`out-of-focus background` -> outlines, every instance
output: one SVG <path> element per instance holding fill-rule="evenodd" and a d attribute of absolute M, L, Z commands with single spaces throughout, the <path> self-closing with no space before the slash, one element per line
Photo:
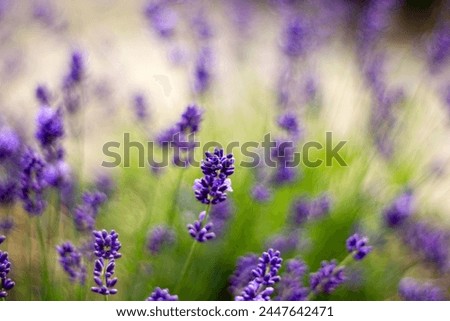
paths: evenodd
<path fill-rule="evenodd" d="M 178 0 L 140 1 L 110 0 L 50 1 L 0 0 L 0 126 L 14 128 L 28 145 L 35 146 L 36 117 L 41 104 L 36 98 L 36 87 L 42 86 L 49 90 L 51 107 L 61 107 L 64 112 L 66 159 L 76 180 L 75 203 L 80 201 L 80 194 L 95 185 L 97 177 L 108 177 L 116 188 L 101 210 L 95 225 L 97 229 L 115 229 L 121 236 L 123 258 L 117 260 L 118 300 L 143 300 L 158 286 L 171 289 L 178 287 L 180 299 L 188 300 L 224 300 L 232 298 L 228 290 L 228 278 L 233 272 L 238 257 L 250 252 L 261 253 L 279 237 L 294 233 L 296 241 L 282 256 L 286 258 L 302 257 L 314 273 L 322 260 L 345 257 L 345 239 L 353 231 L 363 231 L 373 241 L 374 251 L 366 260 L 349 271 L 349 282 L 327 299 L 399 300 L 398 285 L 402 277 L 417 277 L 450 288 L 448 271 L 443 272 L 422 262 L 423 256 L 398 233 L 382 225 L 383 212 L 405 189 L 414 191 L 413 218 L 447 230 L 450 225 L 450 187 L 448 138 L 450 133 L 450 5 L 448 1 L 344 1 L 310 0 L 224 1 Z M 202 175 L 199 168 L 139 168 L 135 159 L 130 168 L 103 168 L 101 162 L 108 160 L 103 151 L 104 144 L 112 141 L 123 142 L 123 133 L 130 133 L 132 139 L 144 143 L 155 140 L 161 132 L 175 123 L 189 103 L 196 103 L 204 109 L 199 137 L 202 142 L 261 141 L 267 132 L 281 138 L 286 134 L 278 119 L 286 114 L 295 114 L 301 132 L 297 147 L 308 141 L 324 142 L 326 132 L 332 132 L 334 141 L 348 141 L 341 153 L 349 166 L 297 167 L 296 178 L 281 184 L 272 184 L 260 170 L 236 167 L 225 227 L 217 239 L 199 247 L 185 284 L 178 286 L 177 281 L 192 242 L 184 226 L 195 220 L 203 206 L 194 200 L 192 181 Z M 87 238 L 69 228 L 76 205 L 65 208 L 58 236 L 48 233 L 49 267 L 54 288 L 43 291 L 40 256 L 34 224 L 17 203 L 3 208 L 2 217 L 14 217 L 14 227 L 8 236 L 7 248 L 13 264 L 16 286 L 9 296 L 17 300 L 56 299 L 98 299 L 90 291 L 92 266 L 88 264 L 86 287 L 75 290 L 57 262 L 56 245 L 68 239 L 80 246 Z M 290 228 L 293 202 L 300 196 L 314 197 L 329 195 L 332 207 L 326 217 L 292 232 Z M 67 112 L 63 82 L 69 70 L 72 52 L 79 52 L 83 57 L 85 72 L 79 91 L 77 112 Z M 146 250 L 146 237 L 153 227 L 166 223 L 168 212 L 176 214 L 174 242 L 156 256 Z M 263 185 L 271 196 L 263 202 L 255 197 L 256 185 Z M 136 107 L 136 96 L 144 97 L 146 104 L 146 117 L 140 117 Z M 245 157 L 236 151 L 237 163 Z M 449 246 L 447 235 L 440 241 Z M 201 159 L 201 151 L 196 151 L 196 158 Z"/>

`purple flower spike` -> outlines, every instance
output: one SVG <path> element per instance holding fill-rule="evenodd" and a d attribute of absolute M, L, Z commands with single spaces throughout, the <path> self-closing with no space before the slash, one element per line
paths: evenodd
<path fill-rule="evenodd" d="M 15 284 L 11 279 L 7 277 L 11 270 L 11 264 L 8 257 L 8 253 L 6 252 L 0 251 L 0 298 L 4 298 L 8 296 L 8 291 L 12 289 L 15 285 Z M 3 235 L 3 241 L 1 235 L 0 238 L 0 245 L 5 239 Z"/>
<path fill-rule="evenodd" d="M 262 256 L 258 259 L 258 263 L 256 268 L 252 270 L 252 274 L 253 278 L 243 290 L 240 295 L 235 297 L 235 301 L 269 301 L 270 297 L 274 290 L 272 286 L 276 283 L 280 281 L 280 277 L 278 276 L 278 272 L 281 267 L 282 260 L 280 256 L 280 252 L 270 249 L 266 252 L 263 252 Z"/>
<path fill-rule="evenodd" d="M 86 265 L 82 261 L 82 254 L 71 242 L 67 242 L 57 247 L 57 251 L 60 257 L 59 262 L 63 269 L 69 275 L 71 282 L 79 282 L 80 284 L 84 284 L 86 279 L 86 272 L 87 274 Z"/>
<path fill-rule="evenodd" d="M 95 261 L 94 268 L 94 281 L 97 286 L 95 287 L 91 287 L 91 291 L 103 295 L 115 295 L 118 291 L 114 287 L 119 279 L 113 276 L 115 272 L 115 260 L 113 259 L 109 260 L 106 264 L 104 258 L 100 258 Z M 103 275 L 104 281 L 102 278 Z"/>
<path fill-rule="evenodd" d="M 204 211 L 199 214 L 198 220 L 196 221 L 192 224 L 188 224 L 187 226 L 189 233 L 191 236 L 193 238 L 197 241 L 202 243 L 215 238 L 216 237 L 215 233 L 211 231 L 214 224 L 210 222 L 204 225 L 203 224 L 204 219 L 205 221 L 206 216 L 206 212 Z"/>
<path fill-rule="evenodd" d="M 271 193 L 269 189 L 263 185 L 261 184 L 259 184 L 254 186 L 251 192 L 252 198 L 256 201 L 261 203 L 269 201 L 271 198 Z"/>
<path fill-rule="evenodd" d="M 174 231 L 166 227 L 162 226 L 156 226 L 150 233 L 148 239 L 147 248 L 152 255 L 156 255 L 160 253 L 161 249 L 166 246 L 173 244 L 175 240 L 175 235 Z"/>
<path fill-rule="evenodd" d="M 83 54 L 79 51 L 74 51 L 71 55 L 70 68 L 69 72 L 66 76 L 64 84 L 66 88 L 72 87 L 79 84 L 83 79 L 84 78 L 85 70 L 85 63 Z"/>
<path fill-rule="evenodd" d="M 302 55 L 306 52 L 308 46 L 309 36 L 309 28 L 302 17 L 291 17 L 286 21 L 283 32 L 281 45 L 284 53 L 290 57 L 298 57 Z"/>
<path fill-rule="evenodd" d="M 368 243 L 368 237 L 363 237 L 358 234 L 354 234 L 347 239 L 346 244 L 347 250 L 349 253 L 353 253 L 353 258 L 356 260 L 361 260 L 368 254 L 372 251 L 372 247 L 366 244 Z"/>
<path fill-rule="evenodd" d="M 36 89 L 35 94 L 36 98 L 40 104 L 47 106 L 50 105 L 50 104 L 51 95 L 47 87 L 43 85 L 38 85 Z"/>
<path fill-rule="evenodd" d="M 406 301 L 444 301 L 445 297 L 443 292 L 441 288 L 430 283 L 421 283 L 416 280 L 412 278 L 404 278 L 400 281 L 398 290 L 401 298 Z"/>
<path fill-rule="evenodd" d="M 0 235 L 0 245 L 6 240 L 6 236 L 2 235 Z"/>
<path fill-rule="evenodd" d="M 231 180 L 227 177 L 234 173 L 234 159 L 233 154 L 223 155 L 223 150 L 215 148 L 214 153 L 205 152 L 205 157 L 206 156 L 202 163 L 201 167 L 204 177 L 200 179 L 196 179 L 193 187 L 196 198 L 203 204 L 216 204 L 226 200 L 228 191 L 232 191 L 231 184 Z"/>
<path fill-rule="evenodd" d="M 196 105 L 192 104 L 187 106 L 186 110 L 184 112 L 181 116 L 181 120 L 177 123 L 177 126 L 182 133 L 195 133 L 199 131 L 201 120 L 202 122 L 203 110 Z"/>
<path fill-rule="evenodd" d="M 201 94 L 205 93 L 209 88 L 211 83 L 212 73 L 212 61 L 213 61 L 211 49 L 207 47 L 203 47 L 200 51 L 197 58 L 194 71 L 194 82 L 193 86 L 196 93 Z"/>
<path fill-rule="evenodd" d="M 292 137 L 297 137 L 300 133 L 300 129 L 299 125 L 298 120 L 295 114 L 291 113 L 287 113 L 280 116 L 277 121 L 278 125 L 283 129 L 286 130 L 288 134 L 294 136 Z"/>
<path fill-rule="evenodd" d="M 413 195 L 411 191 L 406 191 L 397 197 L 390 205 L 390 206 L 385 209 L 383 215 L 384 221 L 387 226 L 393 228 L 400 226 L 412 215 L 413 211 L 413 203 L 414 199 Z"/>
<path fill-rule="evenodd" d="M 22 200 L 24 209 L 31 215 L 34 216 L 41 215 L 46 208 L 47 204 L 44 198 L 44 192 L 46 187 L 46 183 L 43 176 L 45 166 L 44 162 L 36 152 L 30 148 L 27 148 L 22 156 L 21 163 L 21 172 L 20 191 L 19 196 Z"/>
<path fill-rule="evenodd" d="M 144 13 L 154 31 L 162 38 L 165 39 L 172 37 L 174 34 L 178 19 L 177 15 L 175 11 L 169 7 L 165 1 L 155 1 L 151 0 L 145 9 Z"/>
<path fill-rule="evenodd" d="M 141 94 L 136 94 L 133 98 L 133 105 L 135 114 L 138 120 L 143 121 L 145 121 L 148 117 L 148 103 L 144 96 Z"/>
<path fill-rule="evenodd" d="M 336 260 L 329 261 L 323 261 L 321 264 L 321 268 L 315 273 L 311 274 L 310 279 L 310 287 L 313 292 L 317 294 L 322 293 L 329 294 L 345 281 L 344 268 L 342 267 L 338 267 Z"/>
<path fill-rule="evenodd" d="M 258 255 L 250 254 L 239 258 L 237 262 L 235 271 L 229 280 L 230 285 L 229 290 L 232 295 L 236 296 L 242 293 L 244 289 L 254 277 L 252 271 L 257 268 L 258 262 Z"/>
<path fill-rule="evenodd" d="M 406 226 L 402 232 L 404 241 L 411 249 L 425 260 L 438 267 L 442 271 L 447 273 L 450 269 L 450 253 L 449 249 L 450 239 L 450 234 L 447 230 L 438 228 L 435 227 L 423 222 L 416 222 Z"/>
<path fill-rule="evenodd" d="M 93 231 L 94 241 L 94 249 L 95 249 L 94 253 L 96 257 L 102 258 L 106 260 L 113 259 L 118 259 L 123 255 L 119 251 L 121 247 L 121 244 L 118 239 L 118 234 L 113 230 L 109 233 L 105 230 L 100 231 Z"/>
<path fill-rule="evenodd" d="M 117 293 L 117 291 L 114 287 L 118 281 L 117 277 L 113 277 L 115 270 L 115 259 L 119 259 L 122 255 L 119 252 L 121 245 L 118 239 L 118 234 L 113 230 L 109 233 L 105 230 L 100 231 L 93 231 L 94 239 L 94 255 L 98 257 L 94 264 L 94 281 L 97 286 L 91 288 L 91 291 L 103 295 L 113 295 Z"/>
<path fill-rule="evenodd" d="M 74 212 L 74 220 L 75 226 L 78 231 L 85 232 L 89 232 L 94 229 L 95 221 L 99 211 L 101 205 L 105 203 L 108 197 L 103 193 L 98 191 L 94 191 L 92 192 L 85 192 L 82 197 L 83 201 L 82 205 L 77 206 Z"/>
<path fill-rule="evenodd" d="M 178 296 L 176 295 L 172 295 L 170 294 L 168 289 L 162 289 L 158 287 L 156 287 L 149 297 L 145 300 L 148 301 L 178 301 Z"/>
<path fill-rule="evenodd" d="M 279 290 L 279 295 L 276 300 L 285 301 L 305 301 L 307 298 L 309 292 L 308 288 L 302 286 L 302 282 L 303 278 L 307 271 L 307 266 L 303 261 L 296 259 L 291 259 L 286 262 L 286 271 L 280 283 Z"/>
<path fill-rule="evenodd" d="M 40 141 L 41 146 L 45 147 L 53 144 L 56 140 L 60 138 L 64 135 L 64 131 L 62 119 L 62 113 L 60 109 L 54 109 L 43 105 L 40 109 L 37 119 L 37 127 L 36 138 Z"/>
<path fill-rule="evenodd" d="M 16 132 L 6 127 L 4 127 L 0 129 L 0 161 L 1 161 L 14 155 L 17 153 L 20 147 L 20 139 Z"/>

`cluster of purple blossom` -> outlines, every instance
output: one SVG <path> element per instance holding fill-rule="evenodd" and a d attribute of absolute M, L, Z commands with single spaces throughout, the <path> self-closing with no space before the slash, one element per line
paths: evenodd
<path fill-rule="evenodd" d="M 347 251 L 349 254 L 339 265 L 336 260 L 328 261 L 323 261 L 318 271 L 310 274 L 310 284 L 308 288 L 303 285 L 303 280 L 308 269 L 305 263 L 299 259 L 291 259 L 286 262 L 286 270 L 280 277 L 279 272 L 282 261 L 279 251 L 271 249 L 263 253 L 259 259 L 253 254 L 239 258 L 234 274 L 230 278 L 230 285 L 229 289 L 237 301 L 270 301 L 273 293 L 277 290 L 277 295 L 274 300 L 293 301 L 300 301 L 309 300 L 320 294 L 330 294 L 345 282 L 346 278 L 344 273 L 346 265 L 352 260 L 359 261 L 372 251 L 372 247 L 367 244 L 368 240 L 358 234 L 354 234 L 347 239 Z M 277 289 L 273 287 L 276 283 L 280 283 Z"/>
<path fill-rule="evenodd" d="M 11 264 L 8 257 L 8 253 L 0 250 L 0 299 L 4 299 L 8 294 L 8 291 L 12 289 L 15 285 L 15 282 L 8 277 L 8 275 L 11 270 Z M 0 245 L 5 241 L 6 237 L 2 235 L 0 235 Z"/>

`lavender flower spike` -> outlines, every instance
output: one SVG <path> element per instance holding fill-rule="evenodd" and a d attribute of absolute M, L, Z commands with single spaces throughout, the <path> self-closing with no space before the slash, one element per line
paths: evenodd
<path fill-rule="evenodd" d="M 403 224 L 407 218 L 411 217 L 413 210 L 413 199 L 414 201 L 413 195 L 411 191 L 406 191 L 400 195 L 394 200 L 390 206 L 386 208 L 383 214 L 384 221 L 387 226 L 393 228 L 397 227 Z"/>
<path fill-rule="evenodd" d="M 165 245 L 169 245 L 173 243 L 175 239 L 175 233 L 170 229 L 164 226 L 156 226 L 150 233 L 148 239 L 147 248 L 152 255 L 157 255 Z"/>
<path fill-rule="evenodd" d="M 400 281 L 398 290 L 400 296 L 403 300 L 410 301 L 442 301 L 446 299 L 443 293 L 442 289 L 429 283 L 421 283 L 411 278 L 404 278 Z"/>
<path fill-rule="evenodd" d="M 200 179 L 196 179 L 193 187 L 196 198 L 203 204 L 216 204 L 226 200 L 228 191 L 232 191 L 231 185 L 231 181 L 228 177 L 234 173 L 234 158 L 232 154 L 224 156 L 223 149 L 216 148 L 213 153 L 206 152 L 205 155 L 206 156 L 202 163 L 201 167 L 204 177 Z"/>
<path fill-rule="evenodd" d="M 270 249 L 266 252 L 263 252 L 262 256 L 259 258 L 257 268 L 252 271 L 253 278 L 245 288 L 240 295 L 235 297 L 235 301 L 269 301 L 270 297 L 274 290 L 272 286 L 282 279 L 278 276 L 278 272 L 281 267 L 282 260 L 280 256 L 280 252 Z"/>
<path fill-rule="evenodd" d="M 276 300 L 285 301 L 305 301 L 307 298 L 309 291 L 310 290 L 302 285 L 302 280 L 304 276 L 307 271 L 307 267 L 305 263 L 301 260 L 297 259 L 292 259 L 287 261 L 286 266 L 286 271 L 280 283 L 279 290 L 279 295 Z"/>
<path fill-rule="evenodd" d="M 206 218 L 206 212 L 204 211 L 199 214 L 198 220 L 196 221 L 192 224 L 188 224 L 187 226 L 189 233 L 191 236 L 193 238 L 198 242 L 202 243 L 215 238 L 216 236 L 214 232 L 211 232 L 212 226 L 213 228 L 213 223 L 210 222 L 204 225 L 203 226 L 203 222 Z"/>
<path fill-rule="evenodd" d="M 258 256 L 254 254 L 250 254 L 239 258 L 237 262 L 235 271 L 229 280 L 230 285 L 229 288 L 230 293 L 235 296 L 239 295 L 248 284 L 253 278 L 252 271 L 257 268 L 258 260 Z"/>
<path fill-rule="evenodd" d="M 45 163 L 35 151 L 30 148 L 27 148 L 22 156 L 21 163 L 21 170 L 20 191 L 19 196 L 22 200 L 24 209 L 31 215 L 36 216 L 42 214 L 45 209 L 47 204 L 44 198 L 44 191 L 46 187 L 46 183 L 44 179 L 43 174 L 45 167 Z"/>
<path fill-rule="evenodd" d="M 57 247 L 57 251 L 60 257 L 59 262 L 63 269 L 69 275 L 71 282 L 79 282 L 80 284 L 84 284 L 86 279 L 86 267 L 82 261 L 82 254 L 71 242 L 67 242 Z"/>
<path fill-rule="evenodd" d="M 152 293 L 146 300 L 147 301 L 178 301 L 178 296 L 176 295 L 172 295 L 170 294 L 168 289 L 162 289 L 158 287 L 156 287 Z"/>
<path fill-rule="evenodd" d="M 356 260 L 362 260 L 366 255 L 372 251 L 372 247 L 366 244 L 368 243 L 368 237 L 363 237 L 358 234 L 354 234 L 347 239 L 346 244 L 347 250 L 348 252 L 353 254 L 353 258 Z"/>
<path fill-rule="evenodd" d="M 310 287 L 312 292 L 316 294 L 323 293 L 329 294 L 345 281 L 344 268 L 338 266 L 336 260 L 329 261 L 323 261 L 321 264 L 321 268 L 315 273 L 311 274 L 310 279 Z"/>
<path fill-rule="evenodd" d="M 0 251 L 0 299 L 4 298 L 8 295 L 8 291 L 12 289 L 15 285 L 15 284 L 11 279 L 7 277 L 11 269 L 11 264 L 8 258 L 8 253 L 6 252 Z M 1 237 L 0 235 L 0 244 L 5 240 L 5 236 Z"/>
<path fill-rule="evenodd" d="M 93 231 L 93 235 L 95 240 L 94 243 L 94 247 L 95 251 L 94 252 L 95 256 L 102 258 L 106 260 L 111 259 L 118 259 L 123 255 L 119 251 L 121 247 L 121 244 L 118 239 L 118 234 L 113 230 L 109 233 L 105 230 L 100 231 Z"/>
<path fill-rule="evenodd" d="M 4 235 L 0 235 L 0 246 L 6 239 L 6 237 Z"/>
<path fill-rule="evenodd" d="M 93 232 L 94 238 L 94 255 L 98 257 L 94 265 L 94 281 L 97 286 L 91 287 L 91 291 L 103 295 L 113 295 L 117 293 L 117 289 L 114 288 L 118 280 L 117 278 L 113 276 L 115 272 L 115 259 L 119 259 L 122 255 L 119 252 L 121 245 L 118 239 L 118 234 L 113 230 L 109 233 L 105 230 Z"/>

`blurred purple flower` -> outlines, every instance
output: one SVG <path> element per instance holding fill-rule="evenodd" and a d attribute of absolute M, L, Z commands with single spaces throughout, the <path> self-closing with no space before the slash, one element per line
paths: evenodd
<path fill-rule="evenodd" d="M 443 292 L 441 288 L 430 283 L 422 283 L 412 278 L 404 278 L 400 281 L 398 290 L 401 298 L 406 301 L 444 301 L 446 300 Z"/>
<path fill-rule="evenodd" d="M 156 255 L 160 253 L 161 249 L 166 246 L 173 244 L 175 240 L 175 234 L 173 230 L 164 226 L 156 226 L 150 233 L 148 237 L 147 248 L 152 255 Z"/>
<path fill-rule="evenodd" d="M 298 137 L 300 133 L 300 128 L 297 117 L 295 114 L 289 112 L 284 114 L 283 114 L 278 118 L 277 122 L 279 126 L 283 129 L 287 131 L 288 134 L 292 137 Z"/>
<path fill-rule="evenodd" d="M 194 32 L 198 39 L 203 40 L 208 40 L 214 36 L 213 28 L 210 21 L 207 18 L 203 9 L 196 14 L 192 20 L 192 28 Z"/>
<path fill-rule="evenodd" d="M 222 202 L 217 204 L 211 208 L 210 213 L 210 221 L 213 223 L 214 229 L 216 236 L 219 236 L 224 233 L 227 223 L 229 220 L 232 214 L 232 207 L 230 203 L 232 202 L 228 201 L 226 202 Z"/>
<path fill-rule="evenodd" d="M 72 282 L 77 282 L 81 284 L 85 284 L 87 270 L 85 265 L 82 260 L 82 253 L 70 242 L 66 242 L 56 247 L 59 255 L 59 262 L 64 271 L 68 274 Z"/>
<path fill-rule="evenodd" d="M 200 94 L 204 94 L 209 88 L 211 83 L 212 73 L 212 67 L 213 61 L 212 52 L 211 48 L 207 47 L 202 47 L 199 52 L 195 63 L 194 72 L 194 77 L 193 88 L 195 93 Z"/>
<path fill-rule="evenodd" d="M 266 202 L 270 200 L 272 195 L 271 191 L 265 186 L 261 184 L 258 184 L 253 187 L 251 192 L 252 198 L 258 202 L 262 202 L 260 203 Z"/>
<path fill-rule="evenodd" d="M 15 225 L 14 220 L 11 218 L 5 217 L 7 218 L 0 219 L 0 233 L 7 235 L 12 231 Z"/>
<path fill-rule="evenodd" d="M 145 97 L 141 94 L 135 94 L 133 97 L 133 104 L 134 110 L 136 117 L 138 120 L 143 121 L 147 120 L 149 115 L 148 112 L 149 106 L 148 108 L 148 103 Z"/>
<path fill-rule="evenodd" d="M 5 159 L 13 156 L 19 151 L 21 143 L 20 139 L 17 133 L 13 130 L 7 127 L 3 127 L 1 128 L 0 129 L 0 162 Z"/>
<path fill-rule="evenodd" d="M 47 204 L 44 198 L 44 192 L 46 187 L 46 183 L 43 175 L 45 167 L 45 163 L 35 151 L 28 147 L 23 154 L 21 160 L 21 175 L 19 196 L 23 203 L 24 208 L 30 215 L 34 216 L 41 215 L 46 208 Z"/>
<path fill-rule="evenodd" d="M 448 272 L 450 268 L 450 234 L 447 230 L 436 228 L 423 222 L 415 222 L 406 226 L 402 233 L 404 241 L 412 250 L 416 252 L 418 256 L 423 258 L 430 263 L 436 265 L 442 272 Z"/>
<path fill-rule="evenodd" d="M 287 17 L 284 23 L 281 39 L 281 46 L 284 53 L 285 54 L 290 57 L 295 58 L 303 55 L 307 52 L 310 40 L 310 28 L 307 21 L 304 16 L 297 16 L 293 17 Z"/>
<path fill-rule="evenodd" d="M 112 177 L 111 176 L 106 174 L 107 173 L 103 173 L 98 175 L 97 175 L 95 179 L 95 187 L 98 191 L 103 193 L 108 197 L 110 197 L 113 193 L 116 188 L 116 184 Z"/>
<path fill-rule="evenodd" d="M 38 85 L 35 91 L 35 95 L 37 100 L 41 105 L 48 106 L 50 105 L 51 95 L 51 94 L 48 88 L 44 85 Z"/>
<path fill-rule="evenodd" d="M 258 256 L 254 254 L 249 254 L 244 256 L 243 256 L 238 259 L 234 273 L 230 276 L 229 281 L 229 285 L 230 283 L 229 289 L 230 293 L 234 296 L 241 294 L 243 290 L 254 277 L 252 271 L 257 268 L 258 262 Z"/>
<path fill-rule="evenodd" d="M 295 250 L 299 244 L 298 232 L 297 231 L 293 231 L 289 233 L 286 233 L 286 232 L 278 234 L 271 238 L 269 240 L 266 244 L 266 247 L 275 249 L 283 253 L 287 253 L 291 252 Z"/>
<path fill-rule="evenodd" d="M 428 60 L 431 71 L 439 71 L 446 62 L 450 57 L 450 24 L 441 24 L 443 25 L 438 26 L 432 35 L 432 36 L 428 45 Z"/>
<path fill-rule="evenodd" d="M 149 297 L 145 300 L 148 301 L 178 301 L 178 296 L 176 295 L 172 295 L 170 294 L 168 289 L 162 289 L 158 287 L 156 287 Z"/>
<path fill-rule="evenodd" d="M 291 259 L 286 262 L 286 270 L 281 279 L 278 290 L 279 294 L 276 299 L 280 301 L 306 301 L 309 293 L 309 288 L 303 286 L 303 279 L 307 271 L 307 267 L 305 263 L 301 260 L 297 259 Z"/>
<path fill-rule="evenodd" d="M 92 192 L 85 192 L 82 197 L 83 202 L 74 210 L 74 223 L 77 230 L 81 232 L 89 232 L 93 230 L 95 226 L 95 220 L 98 214 L 100 206 L 104 204 L 107 200 L 107 196 L 103 193 L 98 191 L 94 191 Z"/>
<path fill-rule="evenodd" d="M 389 206 L 384 210 L 383 215 L 384 222 L 387 226 L 391 228 L 395 228 L 402 225 L 412 214 L 414 210 L 414 198 L 413 194 L 411 190 L 407 190 L 395 198 Z"/>
<path fill-rule="evenodd" d="M 149 22 L 154 31 L 162 38 L 171 38 L 174 34 L 178 19 L 176 12 L 168 6 L 167 2 L 162 0 L 152 0 L 146 5 L 144 12 L 145 16 Z"/>
<path fill-rule="evenodd" d="M 328 214 L 329 214 L 331 207 L 331 197 L 325 193 L 313 199 L 302 197 L 296 199 L 292 202 L 291 209 L 292 220 L 294 224 L 298 226 L 303 224 L 310 220 L 319 219 Z"/>
<path fill-rule="evenodd" d="M 336 260 L 329 261 L 323 261 L 320 268 L 317 272 L 310 275 L 310 286 L 311 290 L 316 294 L 322 293 L 329 294 L 345 281 L 344 268 L 342 267 L 338 267 Z"/>

